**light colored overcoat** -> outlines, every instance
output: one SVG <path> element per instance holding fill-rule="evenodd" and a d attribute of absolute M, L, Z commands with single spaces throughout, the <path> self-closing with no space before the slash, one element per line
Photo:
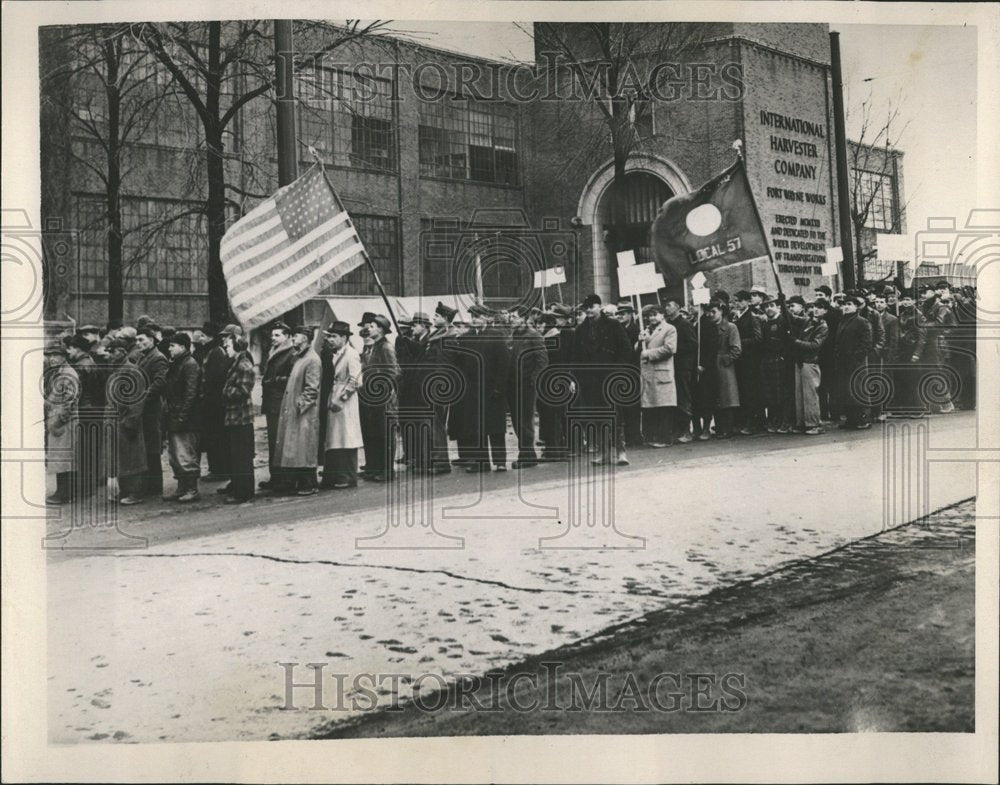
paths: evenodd
<path fill-rule="evenodd" d="M 642 408 L 672 407 L 677 405 L 677 394 L 674 370 L 674 355 L 677 349 L 677 330 L 665 320 L 654 328 L 640 355 L 640 370 L 642 383 L 641 404 Z"/>
<path fill-rule="evenodd" d="M 319 439 L 319 395 L 322 371 L 320 358 L 315 351 L 309 349 L 297 358 L 291 370 L 282 400 L 275 449 L 276 456 L 275 465 L 288 468 L 308 468 L 317 466 Z"/>
<path fill-rule="evenodd" d="M 362 367 L 360 354 L 348 343 L 344 348 L 338 351 L 332 359 L 333 369 L 333 379 L 331 391 L 328 400 L 328 407 L 339 406 L 339 411 L 328 410 L 328 414 L 325 444 L 325 449 L 351 449 L 363 447 L 357 391 L 362 383 Z"/>

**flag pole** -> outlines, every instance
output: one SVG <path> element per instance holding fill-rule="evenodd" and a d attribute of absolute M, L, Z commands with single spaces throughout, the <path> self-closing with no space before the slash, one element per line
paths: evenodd
<path fill-rule="evenodd" d="M 399 333 L 399 328 L 391 303 L 375 267 L 366 249 L 362 245 L 362 254 L 373 276 L 376 285 L 388 311 L 390 319 L 397 333 Z M 315 148 L 309 145 L 309 151 L 319 166 L 324 180 L 329 189 L 334 196 L 336 201 L 340 204 L 340 199 L 328 178 L 324 163 Z M 348 222 L 351 227 L 355 228 L 352 220 L 348 213 Z"/>
<path fill-rule="evenodd" d="M 770 265 L 772 272 L 774 276 L 779 296 L 784 296 L 776 267 L 770 239 L 765 229 L 753 191 L 745 165 L 745 161 L 742 146 L 742 140 L 737 140 L 733 143 L 733 147 L 737 154 L 738 160 L 747 182 L 747 186 L 751 196 L 751 201 L 761 232 L 764 237 L 767 248 Z"/>

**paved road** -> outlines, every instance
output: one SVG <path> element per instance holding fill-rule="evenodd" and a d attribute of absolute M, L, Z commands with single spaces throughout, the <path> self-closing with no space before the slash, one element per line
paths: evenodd
<path fill-rule="evenodd" d="M 634 453 L 632 466 L 605 478 L 569 475 L 565 466 L 483 477 L 451 476 L 430 494 L 404 483 L 404 499 L 387 498 L 388 487 L 224 508 L 212 502 L 156 515 L 150 506 L 119 522 L 122 530 L 149 539 L 150 548 L 54 552 L 49 564 L 49 703 L 51 738 L 55 742 L 256 739 L 291 736 L 366 707 L 370 696 L 358 674 L 384 674 L 382 685 L 372 691 L 381 703 L 410 694 L 415 679 L 429 689 L 448 679 L 510 664 L 666 605 L 825 551 L 884 528 L 883 473 L 887 452 L 884 432 L 872 431 L 819 437 L 770 437 Z M 973 465 L 939 463 L 928 473 L 927 506 L 933 509 L 976 494 Z M 974 415 L 933 418 L 931 446 L 956 447 L 975 443 Z M 305 663 L 326 663 L 322 711 L 308 711 L 314 691 L 300 688 L 292 693 L 298 710 L 285 710 L 285 670 L 287 662 L 297 683 L 311 680 Z M 119 534 L 86 532 L 87 543 L 115 546 Z M 409 512 L 409 520 L 391 515 L 398 508 Z M 343 691 L 331 674 L 345 674 Z"/>

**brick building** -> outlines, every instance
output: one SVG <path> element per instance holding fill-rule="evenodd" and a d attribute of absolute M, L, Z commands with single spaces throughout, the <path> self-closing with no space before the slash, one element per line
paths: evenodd
<path fill-rule="evenodd" d="M 562 265 L 568 282 L 546 293 L 569 302 L 592 290 L 611 300 L 618 294 L 613 249 L 632 248 L 640 262 L 651 259 L 647 230 L 663 200 L 698 186 L 734 161 L 733 141 L 742 138 L 751 181 L 785 293 L 808 292 L 827 280 L 819 274 L 825 248 L 838 243 L 828 27 L 821 24 L 719 24 L 700 26 L 696 44 L 674 63 L 667 52 L 647 51 L 633 58 L 639 71 L 668 63 L 665 93 L 644 102 L 634 118 L 635 143 L 625 164 L 624 223 L 611 238 L 614 167 L 610 134 L 599 101 L 550 88 L 560 69 L 537 42 L 536 64 L 498 63 L 385 37 L 362 40 L 298 72 L 296 82 L 300 172 L 312 164 L 309 144 L 321 154 L 333 184 L 350 211 L 389 293 L 405 295 L 476 291 L 480 283 L 486 301 L 498 307 L 541 299 L 531 286 L 534 269 Z M 126 321 L 149 312 L 164 324 L 193 325 L 207 317 L 205 218 L 196 211 L 205 197 L 199 124 L 184 97 L 171 91 L 141 136 L 128 146 L 132 173 L 122 190 L 124 222 L 136 230 L 127 236 Z M 101 181 L 79 159 L 100 153 L 70 113 L 93 112 L 101 97 L 99 86 L 79 79 L 43 89 L 42 136 L 43 218 L 57 218 L 73 232 L 75 249 L 64 280 L 50 282 L 49 317 L 102 322 L 107 316 L 106 248 Z M 239 110 L 225 137 L 225 167 L 232 221 L 277 187 L 274 102 L 266 95 Z M 732 291 L 758 283 L 773 287 L 774 276 L 766 259 L 716 272 L 710 284 Z M 331 287 L 331 294 L 371 295 L 377 290 L 363 267 Z M 43 30 L 42 67 L 75 55 Z M 320 51 L 322 39 L 296 38 L 297 52 Z M 582 25 L 558 25 L 567 42 L 580 42 Z M 153 80 L 170 81 L 159 64 L 149 63 Z M 666 294 L 680 294 L 681 282 L 668 280 Z M 143 242 L 143 226 L 157 226 L 157 233 Z M 248 85 L 235 82 L 222 100 Z"/>

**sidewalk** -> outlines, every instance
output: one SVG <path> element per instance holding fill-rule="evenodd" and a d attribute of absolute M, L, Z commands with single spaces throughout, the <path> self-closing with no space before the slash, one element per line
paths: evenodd
<path fill-rule="evenodd" d="M 308 681 L 307 663 L 325 663 L 326 674 L 402 674 L 398 683 L 376 690 L 381 705 L 410 695 L 413 676 L 432 672 L 446 679 L 504 667 L 642 616 L 879 532 L 883 529 L 882 435 L 869 431 L 840 440 L 781 439 L 787 449 L 726 448 L 690 451 L 683 460 L 653 450 L 647 462 L 614 473 L 614 529 L 598 525 L 568 526 L 568 478 L 549 467 L 523 486 L 508 474 L 462 480 L 433 497 L 430 509 L 438 534 L 422 525 L 391 527 L 392 485 L 369 491 L 363 510 L 336 493 L 296 502 L 215 508 L 176 539 L 139 551 L 113 550 L 52 558 L 49 567 L 50 716 L 53 742 L 120 738 L 127 741 L 253 739 L 299 735 L 352 712 L 285 711 L 285 663 L 298 663 L 293 680 Z M 951 463 L 933 467 L 928 494 L 932 510 L 976 493 L 974 465 Z M 941 419 L 935 443 L 963 444 L 975 435 L 973 418 Z M 401 535 L 420 535 L 422 547 L 387 549 Z M 155 531 L 164 522 L 153 518 L 135 531 Z M 598 484 L 579 481 L 571 487 L 593 489 Z"/>

